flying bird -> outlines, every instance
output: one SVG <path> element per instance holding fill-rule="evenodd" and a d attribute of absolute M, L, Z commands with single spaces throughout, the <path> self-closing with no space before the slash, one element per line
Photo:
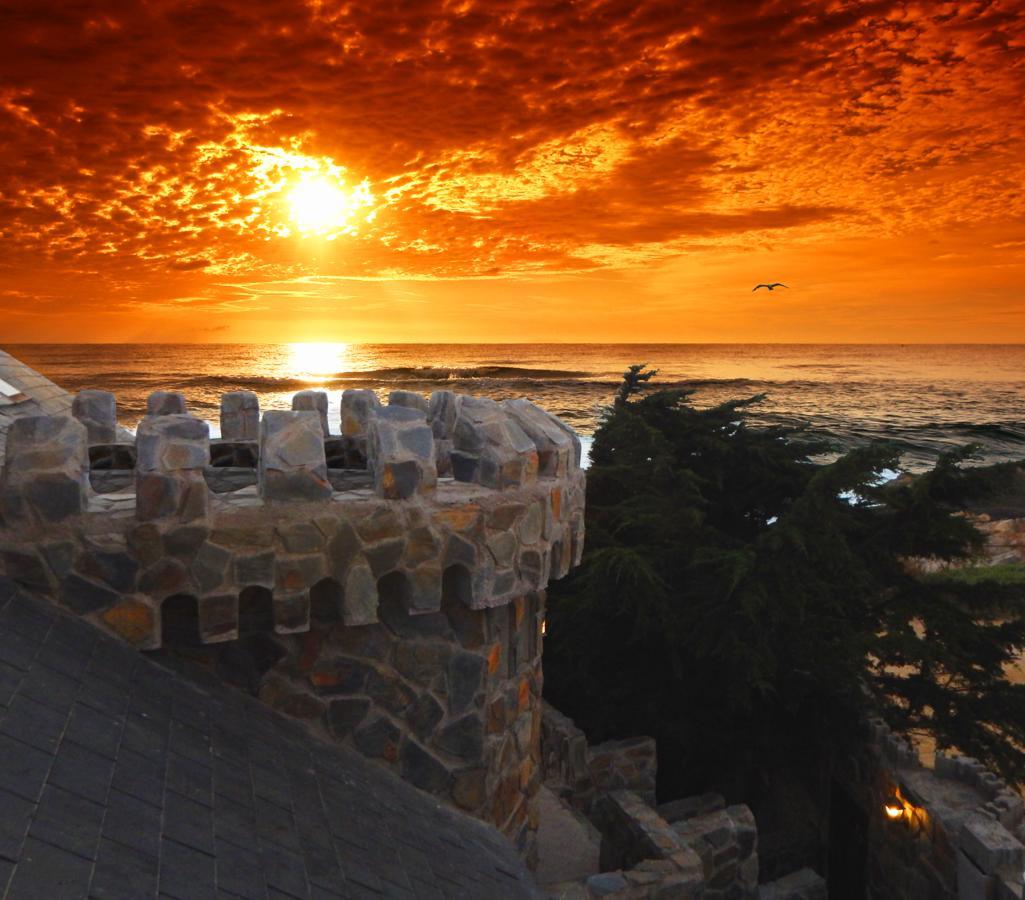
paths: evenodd
<path fill-rule="evenodd" d="M 777 282 L 776 283 L 766 284 L 759 284 L 755 286 L 752 290 L 752 292 L 762 287 L 766 288 L 771 291 L 778 287 L 787 288 L 787 285 Z"/>

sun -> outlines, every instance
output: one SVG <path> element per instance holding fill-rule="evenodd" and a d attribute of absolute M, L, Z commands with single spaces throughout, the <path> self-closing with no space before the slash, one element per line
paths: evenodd
<path fill-rule="evenodd" d="M 270 236 L 307 238 L 315 237 L 330 241 L 342 235 L 358 235 L 361 226 L 371 224 L 376 217 L 378 204 L 368 180 L 353 182 L 346 169 L 329 157 L 307 155 L 291 149 L 252 145 L 247 148 L 253 162 L 248 174 L 252 180 L 252 189 L 242 197 L 251 204 L 246 223 Z"/>
<path fill-rule="evenodd" d="M 300 235 L 329 235 L 336 232 L 345 231 L 359 202 L 358 195 L 345 191 L 337 180 L 321 175 L 304 175 L 286 197 L 290 213 L 290 219 Z"/>

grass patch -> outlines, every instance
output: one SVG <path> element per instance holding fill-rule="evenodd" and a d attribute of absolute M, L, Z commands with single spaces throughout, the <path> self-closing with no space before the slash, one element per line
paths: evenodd
<path fill-rule="evenodd" d="M 926 576 L 927 580 L 943 582 L 950 581 L 967 584 L 989 583 L 1010 584 L 1025 584 L 1025 563 L 1005 563 L 996 565 L 974 566 L 949 569 Z"/>

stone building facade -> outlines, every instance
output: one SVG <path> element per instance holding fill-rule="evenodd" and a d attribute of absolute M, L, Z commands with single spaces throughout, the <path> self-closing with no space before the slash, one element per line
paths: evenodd
<path fill-rule="evenodd" d="M 438 391 L 429 399 L 399 391 L 383 406 L 372 391 L 345 391 L 338 433 L 332 430 L 323 393 L 301 392 L 290 410 L 261 413 L 255 395 L 237 391 L 222 398 L 221 439 L 211 443 L 207 423 L 190 415 L 181 394 L 154 393 L 133 444 L 117 443 L 115 400 L 99 391 L 77 398 L 72 415 L 22 417 L 11 425 L 0 491 L 0 571 L 144 650 L 174 647 L 318 731 L 388 766 L 413 783 L 499 827 L 529 860 L 534 856 L 540 764 L 541 641 L 545 586 L 579 562 L 583 546 L 584 479 L 580 443 L 570 428 L 527 400 L 497 402 Z"/>

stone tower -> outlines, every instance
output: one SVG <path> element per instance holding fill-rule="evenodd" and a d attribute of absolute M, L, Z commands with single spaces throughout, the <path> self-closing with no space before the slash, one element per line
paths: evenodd
<path fill-rule="evenodd" d="M 429 398 L 397 390 L 383 406 L 370 390 L 348 390 L 342 394 L 340 428 L 332 430 L 324 393 L 306 390 L 295 396 L 292 411 L 260 411 L 256 395 L 237 391 L 221 399 L 221 438 L 211 441 L 207 423 L 190 415 L 181 394 L 153 394 L 133 443 L 116 442 L 114 397 L 91 392 L 67 415 L 21 417 L 10 428 L 0 489 L 0 571 L 146 651 L 167 648 L 192 657 L 325 737 L 351 745 L 426 791 L 499 827 L 530 861 L 534 854 L 540 769 L 541 642 L 546 584 L 579 562 L 583 544 L 584 477 L 579 440 L 570 428 L 527 400 L 494 401 L 440 391 Z"/>

